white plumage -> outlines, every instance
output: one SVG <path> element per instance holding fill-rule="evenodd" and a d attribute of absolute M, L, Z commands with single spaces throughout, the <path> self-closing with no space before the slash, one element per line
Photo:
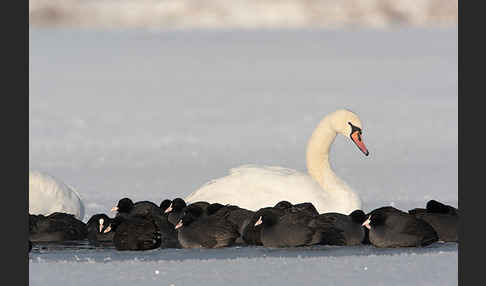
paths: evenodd
<path fill-rule="evenodd" d="M 318 196 L 325 200 L 326 194 L 322 190 L 319 184 L 308 175 L 294 170 L 280 167 L 266 166 L 245 165 L 230 170 L 230 175 L 208 182 L 196 192 L 186 198 L 186 201 L 190 202 L 203 201 L 216 202 L 224 204 L 235 204 L 240 207 L 252 210 L 256 210 L 261 206 L 272 206 L 282 200 L 286 200 L 294 204 L 297 203 L 306 202 L 306 198 Z M 289 192 L 285 192 L 285 190 L 293 190 Z M 319 205 L 315 205 L 317 209 Z"/>
<path fill-rule="evenodd" d="M 38 171 L 29 171 L 29 214 L 37 214 L 48 215 L 55 212 L 61 212 L 73 214 L 78 220 L 83 220 L 84 216 L 84 205 L 77 191 L 72 187 L 49 175 Z"/>
<path fill-rule="evenodd" d="M 358 194 L 351 189 L 348 185 L 335 175 L 330 166 L 328 156 L 330 148 L 337 134 L 341 134 L 352 139 L 365 155 L 369 154 L 361 139 L 361 123 L 357 115 L 348 110 L 341 109 L 330 114 L 322 119 L 310 138 L 307 148 L 307 166 L 309 174 L 286 168 L 279 167 L 246 165 L 231 169 L 229 175 L 209 182 L 184 199 L 189 203 L 200 201 L 206 201 L 212 203 L 231 204 L 251 210 L 257 210 L 264 207 L 273 206 L 280 201 L 286 200 L 294 204 L 305 202 L 311 202 L 320 213 L 333 212 L 348 214 L 357 209 L 361 209 L 361 200 Z"/>

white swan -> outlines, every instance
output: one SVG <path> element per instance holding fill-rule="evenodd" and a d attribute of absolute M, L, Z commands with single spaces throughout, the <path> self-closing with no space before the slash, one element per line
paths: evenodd
<path fill-rule="evenodd" d="M 362 130 L 362 125 L 358 115 L 348 110 L 340 109 L 324 117 L 314 131 L 308 143 L 306 156 L 307 160 L 307 167 L 309 175 L 290 169 L 277 167 L 246 165 L 230 170 L 230 175 L 209 182 L 184 199 L 189 203 L 200 201 L 217 202 L 223 204 L 233 204 L 251 210 L 257 210 L 263 207 L 273 206 L 281 200 L 286 200 L 292 203 L 312 202 L 320 213 L 333 212 L 348 214 L 357 209 L 361 209 L 361 201 L 359 195 L 355 192 L 332 171 L 329 161 L 329 150 L 338 133 L 350 138 L 367 157 L 369 153 L 361 138 Z"/>
<path fill-rule="evenodd" d="M 79 195 L 74 188 L 67 185 L 54 177 L 38 171 L 29 171 L 29 214 L 37 214 L 48 215 L 54 212 L 61 212 L 73 214 L 78 220 L 83 220 L 84 216 L 84 205 Z"/>

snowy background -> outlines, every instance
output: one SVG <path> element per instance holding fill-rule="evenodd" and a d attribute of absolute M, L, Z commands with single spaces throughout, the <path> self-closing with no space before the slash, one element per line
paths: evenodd
<path fill-rule="evenodd" d="M 337 137 L 331 152 L 331 162 L 336 172 L 360 194 L 365 212 L 382 205 L 393 205 L 404 210 L 425 205 L 427 200 L 434 199 L 457 206 L 458 194 L 457 164 L 458 160 L 458 103 L 457 28 L 404 28 L 392 30 L 217 30 L 152 31 L 144 30 L 86 30 L 74 28 L 47 29 L 31 27 L 29 65 L 29 169 L 45 171 L 77 189 L 86 205 L 85 222 L 92 214 L 108 211 L 122 197 L 128 196 L 135 200 L 150 200 L 159 203 L 165 198 L 184 197 L 211 179 L 226 175 L 229 168 L 249 163 L 281 166 L 305 171 L 305 151 L 307 140 L 322 116 L 339 108 L 348 108 L 359 114 L 363 123 L 363 138 L 371 154 L 366 158 L 347 137 Z M 457 285 L 457 244 L 435 244 L 424 249 L 386 250 L 367 247 L 355 248 L 322 247 L 290 250 L 266 250 L 262 248 L 234 248 L 218 250 L 157 250 L 139 253 L 94 249 L 35 249 L 30 255 L 30 285 L 130 285 L 134 282 L 150 285 L 187 285 L 195 281 L 200 285 L 246 285 L 250 284 L 293 285 L 301 283 L 331 285 Z"/>
<path fill-rule="evenodd" d="M 227 0 L 64 0 L 29 0 L 29 22 L 34 25 L 51 27 L 56 26 L 110 28 L 130 27 L 157 28 L 280 28 L 324 27 L 329 28 L 352 26 L 357 27 L 392 27 L 401 25 L 414 26 L 456 26 L 458 22 L 458 0 L 348 0 L 344 1 L 328 0 Z"/>

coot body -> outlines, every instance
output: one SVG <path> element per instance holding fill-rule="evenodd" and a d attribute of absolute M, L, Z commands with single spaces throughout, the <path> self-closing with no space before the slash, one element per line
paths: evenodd
<path fill-rule="evenodd" d="M 321 238 L 319 244 L 330 245 L 344 245 L 349 246 L 362 244 L 365 240 L 366 236 L 365 227 L 361 226 L 366 219 L 365 213 L 361 210 L 357 210 L 348 215 L 337 213 L 327 213 L 317 216 L 311 225 L 320 226 Z"/>
<path fill-rule="evenodd" d="M 362 224 L 369 229 L 369 239 L 370 243 L 377 247 L 413 247 L 426 246 L 435 242 L 438 241 L 438 235 L 431 225 L 423 220 L 415 218 L 414 216 L 401 211 L 388 208 L 389 209 L 378 209 L 371 212 L 369 218 Z"/>
<path fill-rule="evenodd" d="M 207 215 L 203 216 L 204 210 L 200 209 L 197 211 L 193 211 L 198 208 L 192 208 L 187 211 L 176 226 L 179 242 L 184 248 L 219 248 L 233 245 L 239 236 L 239 234 L 235 227 L 231 222 L 227 221 L 225 216 L 216 215 L 208 216 Z"/>
<path fill-rule="evenodd" d="M 159 229 L 154 218 L 150 215 L 146 216 L 116 216 L 112 224 L 112 228 L 115 232 L 113 240 L 116 250 L 147 250 L 159 248 L 161 244 L 161 237 Z"/>
<path fill-rule="evenodd" d="M 34 242 L 56 242 L 78 240 L 84 240 L 87 236 L 87 228 L 85 223 L 75 218 L 75 216 L 71 214 L 55 212 L 47 216 L 41 215 L 29 215 L 29 239 Z"/>
<path fill-rule="evenodd" d="M 317 244 L 321 241 L 320 224 L 314 224 L 315 220 L 313 216 L 310 216 L 303 212 L 287 213 L 280 215 L 272 210 L 264 210 L 255 224 L 257 226 L 261 224 L 262 225 L 261 234 L 261 241 L 264 247 L 290 247 L 305 246 Z"/>
<path fill-rule="evenodd" d="M 434 200 L 430 200 L 427 204 L 425 209 L 417 209 L 409 210 L 409 213 L 413 215 L 417 218 L 421 219 L 425 221 L 431 225 L 437 233 L 439 237 L 439 241 L 448 242 L 458 242 L 459 211 L 455 208 L 451 206 L 446 205 Z"/>

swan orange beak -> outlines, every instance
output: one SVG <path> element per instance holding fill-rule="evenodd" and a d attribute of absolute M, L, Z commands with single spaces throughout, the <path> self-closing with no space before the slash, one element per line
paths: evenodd
<path fill-rule="evenodd" d="M 361 136 L 361 132 L 359 130 L 355 130 L 350 136 L 353 141 L 362 152 L 367 156 L 369 155 L 369 152 L 362 140 Z"/>

